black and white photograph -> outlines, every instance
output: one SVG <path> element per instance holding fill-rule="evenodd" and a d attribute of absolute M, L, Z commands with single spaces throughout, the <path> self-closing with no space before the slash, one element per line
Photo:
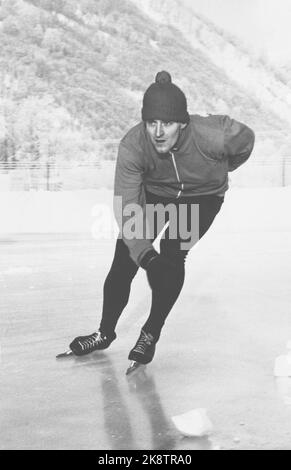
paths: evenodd
<path fill-rule="evenodd" d="M 291 450 L 291 28 L 291 0 L 0 0 L 0 402 L 0 450 L 65 450 L 94 451 L 94 464 L 132 467 L 142 464 L 194 465 L 194 450 Z"/>

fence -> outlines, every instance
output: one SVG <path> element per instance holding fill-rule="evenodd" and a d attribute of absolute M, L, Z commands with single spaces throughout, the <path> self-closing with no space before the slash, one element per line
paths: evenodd
<path fill-rule="evenodd" d="M 291 185 L 291 154 L 290 156 L 268 157 L 252 157 L 243 165 L 233 172 L 229 174 L 233 186 L 242 187 L 282 187 Z"/>
<path fill-rule="evenodd" d="M 0 191 L 69 191 L 86 189 L 113 188 L 115 162 L 111 161 L 96 162 L 64 163 L 60 164 L 52 163 L 38 164 L 26 163 L 8 164 L 0 162 Z M 281 157 L 277 160 L 269 158 L 258 157 L 251 159 L 237 170 L 229 174 L 233 186 L 246 187 L 286 186 L 291 185 L 291 156 L 286 157 Z"/>
<path fill-rule="evenodd" d="M 8 164 L 0 163 L 0 191 L 55 191 L 89 189 L 97 189 L 101 187 L 113 188 L 114 162 L 110 161 L 103 162 L 88 162 L 60 164 L 53 163 L 37 164 L 26 163 Z"/>

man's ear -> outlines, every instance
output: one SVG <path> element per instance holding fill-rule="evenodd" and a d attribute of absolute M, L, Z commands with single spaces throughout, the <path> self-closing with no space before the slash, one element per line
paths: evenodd
<path fill-rule="evenodd" d="M 181 123 L 181 125 L 180 129 L 183 130 L 187 125 L 187 123 Z"/>

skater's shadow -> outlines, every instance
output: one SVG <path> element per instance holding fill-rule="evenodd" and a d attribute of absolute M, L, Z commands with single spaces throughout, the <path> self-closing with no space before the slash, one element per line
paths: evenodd
<path fill-rule="evenodd" d="M 101 404 L 100 401 L 100 392 L 96 395 L 98 410 L 101 410 L 98 414 L 98 425 L 100 429 L 104 430 L 109 444 L 107 448 L 111 450 L 136 449 L 128 409 L 128 408 L 121 391 L 119 382 L 116 375 L 115 368 L 111 359 L 107 353 L 103 351 L 97 351 L 89 355 L 81 356 L 73 356 L 73 367 L 80 367 L 90 369 L 98 373 L 98 380 L 101 390 Z"/>
<path fill-rule="evenodd" d="M 114 367 L 110 358 L 104 355 L 103 357 L 102 378 L 101 388 L 102 392 L 104 416 L 104 425 L 108 440 L 110 444 L 110 449 L 114 450 L 129 449 L 134 449 L 136 448 L 133 435 L 128 408 L 121 392 L 119 383 L 117 379 Z"/>
<path fill-rule="evenodd" d="M 101 373 L 102 380 L 101 387 L 103 396 L 104 424 L 105 431 L 112 450 L 128 449 L 132 450 L 137 449 L 171 449 L 175 447 L 176 440 L 179 439 L 165 415 L 161 403 L 153 378 L 147 376 L 143 370 L 136 371 L 133 376 L 128 376 L 126 387 L 121 393 L 122 378 L 118 380 L 116 376 L 115 369 L 109 357 L 103 354 Z M 144 418 L 144 411 L 150 425 L 149 433 Z M 130 395 L 128 395 L 128 388 L 129 387 Z M 138 397 L 137 401 L 133 398 Z M 141 407 L 142 413 L 139 412 Z"/>
<path fill-rule="evenodd" d="M 179 438 L 169 419 L 167 418 L 162 406 L 160 397 L 157 391 L 155 382 L 153 377 L 147 373 L 147 369 L 142 369 L 135 372 L 132 376 L 128 375 L 128 384 L 130 392 L 135 395 L 147 418 L 150 425 L 151 443 L 151 449 L 163 449 L 167 450 L 174 449 Z"/>
<path fill-rule="evenodd" d="M 206 438 L 183 438 L 164 411 L 153 376 L 148 374 L 145 368 L 138 370 L 132 375 L 127 376 L 125 384 L 122 376 L 117 379 L 115 368 L 109 356 L 103 353 L 100 365 L 102 398 L 103 402 L 104 426 L 110 450 L 126 450 L 144 449 L 159 450 L 184 449 L 211 450 L 212 443 Z M 145 420 L 150 425 L 147 426 Z"/>

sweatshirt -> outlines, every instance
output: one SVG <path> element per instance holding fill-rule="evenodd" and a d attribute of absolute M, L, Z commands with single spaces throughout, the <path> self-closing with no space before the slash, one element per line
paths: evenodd
<path fill-rule="evenodd" d="M 228 172 L 233 171 L 247 161 L 254 147 L 255 136 L 253 131 L 246 125 L 225 115 L 210 115 L 206 117 L 198 115 L 191 115 L 189 124 L 182 130 L 178 141 L 168 154 L 159 154 L 153 145 L 146 131 L 145 123 L 141 122 L 129 130 L 120 142 L 115 170 L 114 193 L 114 212 L 120 231 L 119 237 L 122 237 L 129 250 L 130 256 L 139 267 L 142 258 L 149 250 L 153 249 L 152 243 L 145 235 L 136 237 L 125 234 L 124 225 L 132 220 L 132 209 L 136 217 L 146 225 L 146 201 L 145 190 L 156 195 L 174 199 L 191 196 L 214 195 L 223 197 L 228 188 Z"/>

